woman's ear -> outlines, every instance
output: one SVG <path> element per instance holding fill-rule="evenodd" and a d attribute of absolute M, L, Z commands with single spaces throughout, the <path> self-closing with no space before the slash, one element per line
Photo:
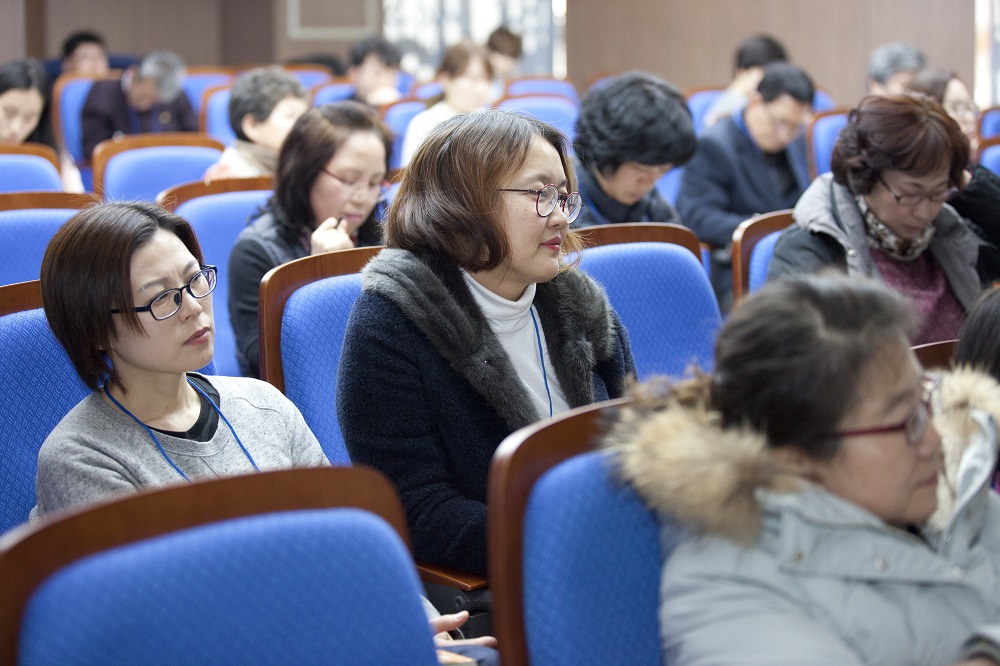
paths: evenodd
<path fill-rule="evenodd" d="M 240 123 L 243 134 L 253 143 L 257 143 L 259 136 L 258 129 L 260 124 L 253 115 L 248 113 L 243 116 Z"/>

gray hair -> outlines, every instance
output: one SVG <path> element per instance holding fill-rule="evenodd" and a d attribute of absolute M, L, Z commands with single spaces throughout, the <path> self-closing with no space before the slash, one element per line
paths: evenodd
<path fill-rule="evenodd" d="M 242 140 L 248 140 L 242 129 L 242 120 L 248 113 L 258 122 L 265 122 L 277 104 L 287 97 L 295 97 L 308 102 L 308 93 L 297 78 L 277 66 L 271 66 L 252 69 L 240 75 L 235 81 L 231 89 L 231 95 L 228 109 L 230 123 L 237 137 Z"/>
<path fill-rule="evenodd" d="M 891 76 L 898 72 L 917 71 L 926 68 L 926 57 L 920 49 L 912 44 L 901 42 L 882 44 L 871 53 L 868 66 L 868 77 L 881 84 L 885 84 Z"/>
<path fill-rule="evenodd" d="M 139 79 L 155 81 L 157 91 L 161 101 L 166 102 L 172 101 L 181 93 L 183 81 L 186 75 L 185 63 L 178 55 L 170 51 L 162 50 L 151 52 L 141 62 L 135 75 Z"/>

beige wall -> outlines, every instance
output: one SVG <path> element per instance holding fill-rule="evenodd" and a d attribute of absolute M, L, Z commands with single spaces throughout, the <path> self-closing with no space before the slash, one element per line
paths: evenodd
<path fill-rule="evenodd" d="M 697 0 L 634 0 L 626 5 L 599 0 L 569 0 L 567 26 L 569 77 L 582 87 L 594 72 L 620 71 L 635 68 L 651 71 L 684 88 L 723 84 L 731 75 L 733 49 L 744 36 L 759 32 L 771 33 L 786 45 L 792 59 L 810 72 L 816 81 L 844 105 L 852 104 L 863 94 L 867 56 L 874 47 L 886 41 L 909 40 L 922 48 L 933 65 L 956 70 L 968 83 L 972 82 L 974 39 L 973 0 Z"/>
<path fill-rule="evenodd" d="M 14 58 L 23 57 L 27 52 L 26 37 L 25 0 L 0 0 L 0 15 L 3 19 L 0 23 L 0 62 Z"/>

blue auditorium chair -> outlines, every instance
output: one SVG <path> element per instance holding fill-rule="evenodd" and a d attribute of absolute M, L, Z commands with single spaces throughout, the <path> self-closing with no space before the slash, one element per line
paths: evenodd
<path fill-rule="evenodd" d="M 579 111 L 578 103 L 567 97 L 560 95 L 549 95 L 537 94 L 535 95 L 507 96 L 497 101 L 495 107 L 502 110 L 520 112 L 535 117 L 556 127 L 566 136 L 571 144 L 575 136 L 575 126 Z"/>
<path fill-rule="evenodd" d="M 50 240 L 62 224 L 80 210 L 97 202 L 93 195 L 57 192 L 24 192 L 0 194 L 0 285 L 40 279 L 39 275 L 43 256 Z"/>
<path fill-rule="evenodd" d="M 231 85 L 234 79 L 233 69 L 220 67 L 187 67 L 186 75 L 182 83 L 182 88 L 195 112 L 200 113 L 204 92 L 210 88 Z"/>
<path fill-rule="evenodd" d="M 811 177 L 815 178 L 830 171 L 831 160 L 834 147 L 841 131 L 846 126 L 848 119 L 848 113 L 846 109 L 838 109 L 815 115 L 807 131 L 807 144 L 809 148 L 809 163 Z"/>
<path fill-rule="evenodd" d="M 505 93 L 507 97 L 529 95 L 558 95 L 572 99 L 579 107 L 580 101 L 579 94 L 572 82 L 567 80 L 548 77 L 524 77 L 512 80 L 506 84 Z"/>
<path fill-rule="evenodd" d="M 350 99 L 354 93 L 354 88 L 353 84 L 347 81 L 334 81 L 321 84 L 312 89 L 312 105 L 317 106 Z"/>
<path fill-rule="evenodd" d="M 704 120 L 708 111 L 714 103 L 723 93 L 724 89 L 714 88 L 704 88 L 694 89 L 686 93 L 686 98 L 687 104 L 692 116 L 693 127 L 696 135 L 700 135 L 704 129 Z"/>
<path fill-rule="evenodd" d="M 231 96 L 231 87 L 226 86 L 210 88 L 204 91 L 201 110 L 199 114 L 199 130 L 227 146 L 232 146 L 236 139 L 236 135 L 231 124 L 229 114 L 229 104 Z"/>
<path fill-rule="evenodd" d="M 382 113 L 382 118 L 394 136 L 389 163 L 390 170 L 400 169 L 401 163 L 402 147 L 408 125 L 414 116 L 428 108 L 424 100 L 407 99 L 388 105 Z"/>
<path fill-rule="evenodd" d="M 29 191 L 40 192 L 58 192 L 63 189 L 59 170 L 59 157 L 53 149 L 43 144 L 31 143 L 24 143 L 19 145 L 0 145 L 0 193 Z"/>
<path fill-rule="evenodd" d="M 732 264 L 734 304 L 761 287 L 766 281 L 770 263 L 778 237 L 782 231 L 794 223 L 792 209 L 787 209 L 756 216 L 741 223 L 733 233 L 732 248 Z"/>
<path fill-rule="evenodd" d="M 206 170 L 219 159 L 224 148 L 223 144 L 203 134 L 192 132 L 174 132 L 130 135 L 101 142 L 94 150 L 93 163 L 93 180 L 95 192 L 106 200 L 140 200 L 153 202 L 159 193 L 174 185 L 201 180 Z"/>

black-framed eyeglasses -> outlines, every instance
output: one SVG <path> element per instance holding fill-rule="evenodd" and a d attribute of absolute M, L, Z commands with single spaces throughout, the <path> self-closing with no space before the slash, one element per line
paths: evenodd
<path fill-rule="evenodd" d="M 930 418 L 932 396 L 940 384 L 940 378 L 924 378 L 924 393 L 920 401 L 911 413 L 900 423 L 878 427 L 846 430 L 835 432 L 834 436 L 842 438 L 869 435 L 885 434 L 897 432 L 903 432 L 906 443 L 911 448 L 917 448 L 923 440 Z"/>
<path fill-rule="evenodd" d="M 941 192 L 932 194 L 923 193 L 917 194 L 907 194 L 899 195 L 879 176 L 879 181 L 900 206 L 911 207 L 918 205 L 926 200 L 936 204 L 941 204 L 946 202 L 960 192 L 960 189 L 956 187 L 951 187 Z"/>
<path fill-rule="evenodd" d="M 547 184 L 539 190 L 531 189 L 518 189 L 500 188 L 498 191 L 522 193 L 529 193 L 536 196 L 536 212 L 540 217 L 547 218 L 555 209 L 558 204 L 566 215 L 569 224 L 572 224 L 579 215 L 583 206 L 583 200 L 579 192 L 560 193 L 558 187 L 554 184 Z"/>
<path fill-rule="evenodd" d="M 165 290 L 158 294 L 144 306 L 132 308 L 132 311 L 139 313 L 148 311 L 155 320 L 162 321 L 172 316 L 178 312 L 181 306 L 185 289 L 194 298 L 201 299 L 213 292 L 217 284 L 217 266 L 207 265 L 193 275 L 184 286 Z M 112 313 L 119 314 L 124 311 L 120 309 L 111 309 Z"/>

